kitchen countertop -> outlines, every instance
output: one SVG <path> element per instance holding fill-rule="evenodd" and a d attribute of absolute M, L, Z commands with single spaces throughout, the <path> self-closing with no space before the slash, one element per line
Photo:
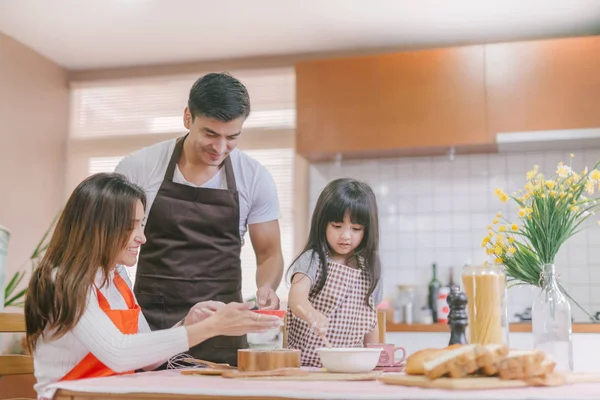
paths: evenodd
<path fill-rule="evenodd" d="M 450 332 L 449 326 L 446 324 L 405 324 L 388 321 L 386 324 L 386 331 L 389 332 Z M 573 323 L 572 329 L 573 333 L 600 333 L 600 323 Z M 510 332 L 526 333 L 531 332 L 531 323 L 510 323 Z"/>

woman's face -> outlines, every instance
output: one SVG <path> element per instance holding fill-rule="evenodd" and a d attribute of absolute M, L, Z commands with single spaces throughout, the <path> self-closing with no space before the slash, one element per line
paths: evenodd
<path fill-rule="evenodd" d="M 140 246 L 147 241 L 144 235 L 145 217 L 143 204 L 138 200 L 136 204 L 135 215 L 134 219 L 132 222 L 132 230 L 125 248 L 121 250 L 121 251 L 117 256 L 116 265 L 134 266 L 137 262 L 137 258 Z"/>

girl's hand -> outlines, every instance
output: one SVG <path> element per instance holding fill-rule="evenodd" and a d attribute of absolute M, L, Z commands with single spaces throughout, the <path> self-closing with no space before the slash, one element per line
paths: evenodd
<path fill-rule="evenodd" d="M 307 318 L 310 326 L 318 333 L 325 335 L 328 329 L 328 318 L 319 311 L 314 310 L 309 312 Z"/>
<path fill-rule="evenodd" d="M 225 303 L 217 301 L 204 301 L 195 304 L 190 310 L 184 320 L 184 325 L 189 325 L 200 322 L 209 317 L 219 310 L 225 307 Z"/>
<path fill-rule="evenodd" d="M 257 332 L 264 332 L 270 329 L 281 327 L 281 319 L 276 316 L 267 315 L 255 313 L 251 311 L 253 303 L 237 303 L 233 302 L 226 305 L 214 313 L 206 322 L 210 321 L 219 335 L 232 336 L 240 336 L 248 333 Z"/>

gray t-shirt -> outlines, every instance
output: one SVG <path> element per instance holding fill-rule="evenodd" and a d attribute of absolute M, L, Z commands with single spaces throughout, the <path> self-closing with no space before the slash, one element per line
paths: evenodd
<path fill-rule="evenodd" d="M 312 251 L 305 251 L 292 266 L 292 276 L 296 273 L 300 272 L 307 276 L 311 279 L 311 284 L 314 285 L 320 265 L 318 254 L 317 254 Z M 383 294 L 382 291 L 381 278 L 380 278 L 373 292 L 373 299 L 376 308 L 382 301 Z M 329 257 L 327 261 L 330 261 Z"/>

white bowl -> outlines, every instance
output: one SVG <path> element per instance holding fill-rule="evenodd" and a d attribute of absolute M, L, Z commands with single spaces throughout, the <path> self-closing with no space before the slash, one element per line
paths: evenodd
<path fill-rule="evenodd" d="M 333 373 L 360 373 L 372 371 L 377 366 L 381 353 L 381 348 L 316 348 L 324 368 Z"/>

